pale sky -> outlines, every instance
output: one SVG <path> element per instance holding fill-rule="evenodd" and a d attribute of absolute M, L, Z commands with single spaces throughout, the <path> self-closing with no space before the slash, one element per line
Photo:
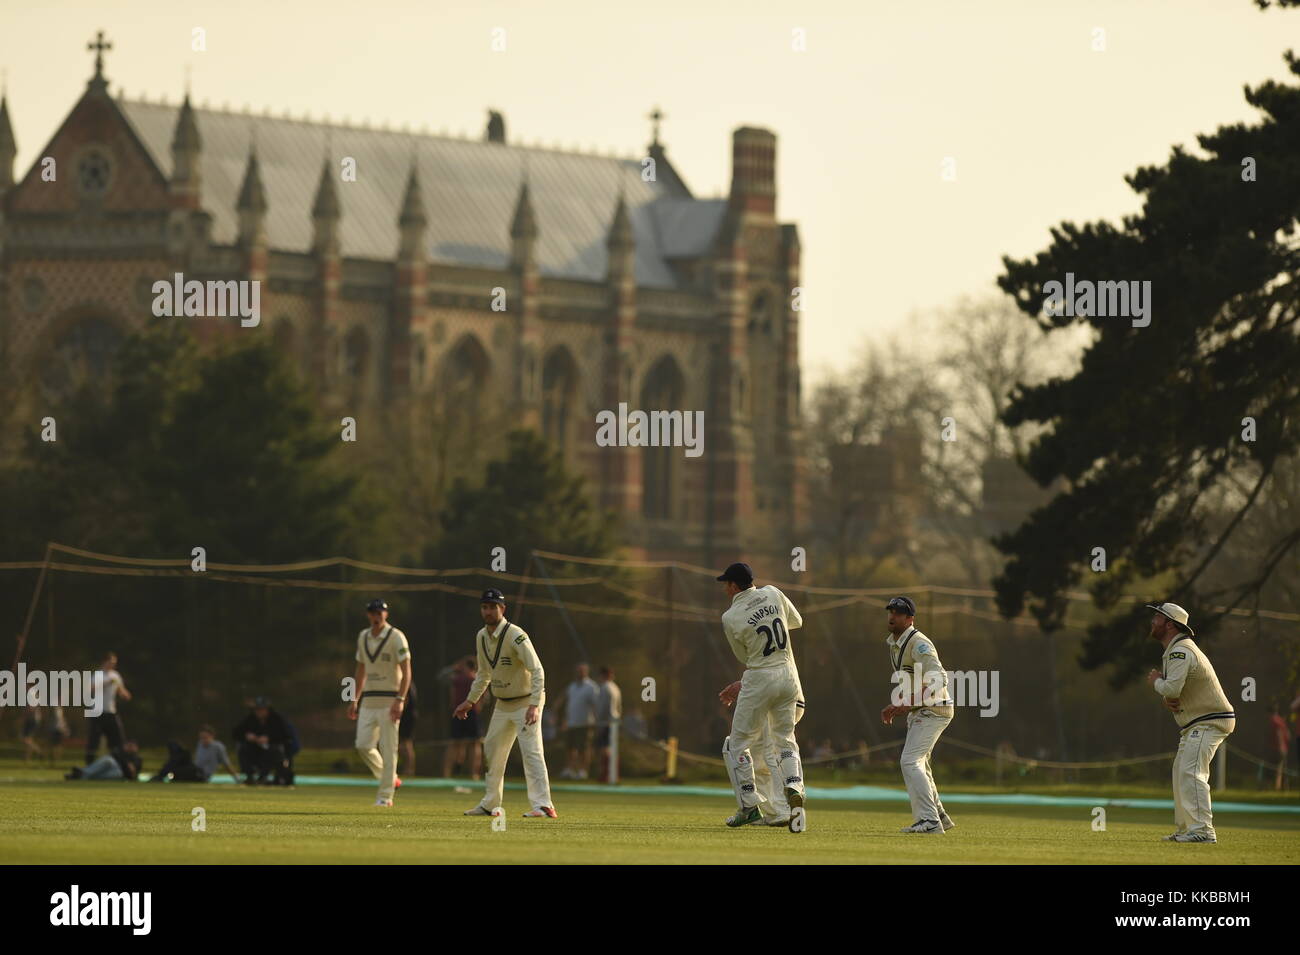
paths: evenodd
<path fill-rule="evenodd" d="M 1122 178 L 1140 165 L 1163 162 L 1176 142 L 1193 148 L 1195 134 L 1256 116 L 1242 98 L 1243 85 L 1287 76 L 1281 53 L 1300 44 L 1300 11 L 1259 11 L 1250 0 L 826 0 L 666 1 L 640 5 L 548 0 L 544 3 L 302 0 L 116 0 L 1 1 L 0 70 L 4 68 L 23 175 L 78 98 L 93 67 L 85 45 L 101 27 L 114 45 L 105 62 L 112 91 L 177 102 L 190 64 L 195 101 L 281 115 L 360 119 L 481 136 L 489 107 L 503 111 L 509 139 L 640 157 L 650 139 L 647 113 L 657 104 L 666 114 L 661 137 L 674 164 L 697 196 L 725 195 L 730 180 L 730 131 L 743 124 L 767 127 L 777 134 L 778 217 L 798 224 L 804 249 L 802 350 L 806 384 L 814 386 L 825 368 L 843 368 L 864 342 L 902 331 L 908 316 L 990 288 L 1004 254 L 1022 258 L 1046 247 L 1049 227 L 1062 220 L 1117 219 L 1139 207 Z M 191 51 L 193 28 L 206 30 L 206 52 Z M 491 51 L 492 29 L 505 29 L 506 51 Z M 956 160 L 956 181 L 940 177 L 945 156 Z M 1094 28 L 1104 29 L 1105 51 L 1093 52 Z M 806 35 L 806 52 L 791 49 L 796 28 Z"/>

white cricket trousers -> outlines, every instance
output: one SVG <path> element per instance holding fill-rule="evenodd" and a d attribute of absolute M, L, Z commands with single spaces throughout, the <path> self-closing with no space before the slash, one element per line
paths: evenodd
<path fill-rule="evenodd" d="M 518 738 L 526 780 L 529 799 L 533 809 L 553 806 L 541 732 L 541 716 L 545 700 L 543 696 L 543 705 L 538 707 L 538 719 L 533 725 L 525 725 L 524 721 L 528 706 L 528 700 L 505 702 L 497 700 L 485 739 L 485 794 L 480 805 L 490 812 L 502 804 L 505 767 L 514 743 Z"/>
<path fill-rule="evenodd" d="M 1182 732 L 1173 763 L 1172 777 L 1176 828 L 1178 832 L 1199 832 L 1214 838 L 1209 780 L 1210 765 L 1214 755 L 1229 733 L 1217 727 L 1198 724 Z"/>
<path fill-rule="evenodd" d="M 794 670 L 786 666 L 747 669 L 741 681 L 742 685 L 735 706 L 731 733 L 728 739 L 729 769 L 734 766 L 734 783 L 742 810 L 759 806 L 760 796 L 756 789 L 751 750 L 762 746 L 764 757 L 773 775 L 772 787 L 804 792 L 800 753 L 794 732 L 799 686 Z"/>
<path fill-rule="evenodd" d="M 381 698 L 385 700 L 382 706 L 366 706 L 364 700 L 358 708 L 357 717 L 356 747 L 365 762 L 379 782 L 378 799 L 392 799 L 394 795 L 396 775 L 399 723 L 390 718 L 391 698 Z"/>
<path fill-rule="evenodd" d="M 911 710 L 907 715 L 907 734 L 901 756 L 900 763 L 912 810 L 914 821 L 933 820 L 938 821 L 945 811 L 936 788 L 931 768 L 931 753 L 939 737 L 952 721 L 952 716 L 941 716 L 927 709 Z"/>
<path fill-rule="evenodd" d="M 769 721 L 769 728 L 765 730 L 756 746 L 751 748 L 751 753 L 757 754 L 752 761 L 756 790 L 759 796 L 759 807 L 765 821 L 789 819 L 790 809 L 783 785 L 778 785 L 779 769 L 779 754 L 772 740 Z M 738 760 L 732 756 L 730 749 L 731 736 L 724 739 L 722 756 L 741 809 L 745 807 L 740 800 L 740 784 L 737 777 Z M 802 706 L 796 706 L 795 724 L 803 717 L 806 709 Z"/>

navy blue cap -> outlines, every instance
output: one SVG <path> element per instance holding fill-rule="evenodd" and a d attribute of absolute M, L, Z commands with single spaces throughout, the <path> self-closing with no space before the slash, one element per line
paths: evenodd
<path fill-rule="evenodd" d="M 506 602 L 503 594 L 500 590 L 493 588 L 484 591 L 479 603 L 496 603 L 504 607 Z"/>
<path fill-rule="evenodd" d="M 886 610 L 893 610 L 905 612 L 909 616 L 916 616 L 916 605 L 910 598 L 903 596 L 899 596 L 891 599 L 886 606 Z"/>
<path fill-rule="evenodd" d="M 368 612 L 373 611 L 384 611 L 389 609 L 387 603 L 381 599 L 373 599 L 368 603 L 366 608 Z"/>
<path fill-rule="evenodd" d="M 716 577 L 716 581 L 730 581 L 743 588 L 747 588 L 752 585 L 754 577 L 751 567 L 747 563 L 736 562 L 729 565 L 721 576 Z"/>

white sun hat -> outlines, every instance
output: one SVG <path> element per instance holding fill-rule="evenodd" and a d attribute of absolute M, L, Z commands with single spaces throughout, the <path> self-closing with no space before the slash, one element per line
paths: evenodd
<path fill-rule="evenodd" d="M 1194 632 L 1188 624 L 1189 616 L 1185 608 L 1170 602 L 1166 602 L 1158 605 L 1145 605 L 1150 609 L 1157 611 L 1176 623 L 1189 635 L 1194 636 Z"/>

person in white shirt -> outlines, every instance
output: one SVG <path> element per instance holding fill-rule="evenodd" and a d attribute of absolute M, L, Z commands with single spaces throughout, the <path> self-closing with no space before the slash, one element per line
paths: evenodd
<path fill-rule="evenodd" d="M 357 721 L 356 747 L 379 783 L 376 807 L 392 808 L 395 788 L 400 785 L 396 772 L 400 721 L 412 680 L 412 665 L 409 645 L 405 634 L 387 622 L 388 604 L 376 598 L 366 606 L 370 625 L 358 634 L 356 656 L 356 691 L 358 698 L 349 705 L 348 717 Z"/>
<path fill-rule="evenodd" d="M 543 667 L 527 633 L 505 619 L 505 597 L 495 587 L 484 592 L 480 602 L 480 612 L 484 625 L 477 633 L 478 672 L 466 699 L 456 707 L 452 716 L 463 720 L 490 686 L 496 700 L 484 745 L 486 758 L 485 795 L 478 805 L 463 814 L 470 816 L 491 816 L 502 804 L 506 762 L 518 738 L 532 809 L 522 815 L 528 818 L 558 818 L 552 801 L 541 733 L 541 717 L 545 702 L 545 676 Z"/>
<path fill-rule="evenodd" d="M 898 715 L 906 715 L 907 734 L 900 760 L 914 821 L 900 831 L 911 834 L 942 834 L 955 827 L 940 799 L 932 772 L 931 754 L 940 736 L 953 720 L 954 708 L 949 691 L 948 675 L 939 659 L 934 641 L 914 626 L 916 606 L 909 597 L 894 597 L 887 604 L 889 635 L 886 640 L 897 685 L 894 692 L 900 701 L 883 707 L 881 719 L 888 726 Z"/>
<path fill-rule="evenodd" d="M 87 718 L 87 736 L 85 752 L 85 764 L 89 765 L 96 758 L 101 738 L 106 739 L 110 753 L 122 749 L 125 741 L 124 729 L 117 711 L 117 701 L 119 696 L 126 701 L 130 701 L 132 696 L 125 686 L 122 676 L 117 670 L 118 658 L 115 652 L 110 651 L 105 656 L 98 672 L 103 672 L 103 707 L 99 716 Z"/>
<path fill-rule="evenodd" d="M 780 785 L 772 768 L 778 765 L 779 759 L 771 737 L 770 724 L 762 733 L 756 748 L 751 749 L 751 755 L 758 754 L 752 761 L 756 788 L 760 796 L 759 805 L 764 824 L 770 826 L 788 826 L 790 821 L 790 807 L 786 799 L 784 786 Z M 720 702 L 727 706 L 734 705 L 741 688 L 741 681 L 736 681 L 723 689 L 719 695 Z M 740 792 L 735 777 L 736 765 L 730 754 L 730 736 L 723 743 L 723 758 L 732 779 L 733 789 Z M 796 725 L 807 711 L 801 685 L 796 704 Z"/>
<path fill-rule="evenodd" d="M 751 749 L 761 748 L 777 786 L 782 785 L 789 808 L 788 824 L 791 832 L 806 831 L 805 792 L 799 748 L 795 736 L 798 703 L 803 698 L 789 633 L 803 625 L 799 612 L 779 589 L 770 585 L 756 589 L 749 564 L 733 563 L 718 578 L 732 602 L 722 617 L 724 635 L 737 658 L 747 666 L 735 702 L 731 732 L 724 747 L 724 756 L 740 808 L 726 823 L 731 828 L 762 822 L 761 795 L 756 786 Z"/>
<path fill-rule="evenodd" d="M 1218 748 L 1236 728 L 1235 712 L 1208 658 L 1195 642 L 1187 611 L 1178 604 L 1167 603 L 1146 606 L 1154 611 L 1149 635 L 1163 646 L 1162 669 L 1149 671 L 1148 681 L 1174 715 L 1180 731 L 1179 742 L 1173 765 L 1172 776 L 1176 830 L 1162 840 L 1183 843 L 1217 843 L 1217 836 L 1213 826 L 1209 776 L 1210 764 Z"/>
<path fill-rule="evenodd" d="M 597 707 L 597 728 L 596 745 L 600 754 L 600 782 L 607 782 L 609 778 L 611 754 L 611 741 L 614 734 L 618 732 L 619 725 L 622 719 L 622 702 L 621 689 L 614 680 L 614 672 L 610 666 L 602 666 L 599 671 Z"/>

